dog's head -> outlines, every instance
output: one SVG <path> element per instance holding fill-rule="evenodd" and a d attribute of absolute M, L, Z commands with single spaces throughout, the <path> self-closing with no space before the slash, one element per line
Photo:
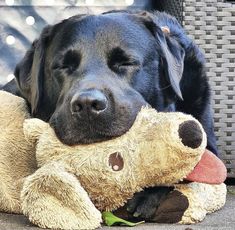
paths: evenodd
<path fill-rule="evenodd" d="M 84 15 L 74 16 L 55 25 L 46 27 L 42 32 L 40 38 L 36 40 L 21 62 L 16 67 L 15 74 L 21 93 L 31 106 L 32 114 L 36 117 L 49 121 L 61 141 L 69 145 L 99 141 L 120 135 L 127 131 L 133 123 L 137 114 L 142 106 L 149 105 L 162 111 L 173 98 L 182 98 L 180 87 L 180 82 L 183 70 L 184 50 L 179 41 L 180 27 L 176 20 L 165 14 L 159 14 L 154 15 L 144 12 L 135 13 L 121 12 L 110 12 L 100 15 Z M 166 23 L 168 27 L 162 28 Z M 179 30 L 176 34 L 174 30 Z M 170 33 L 175 33 L 173 37 Z"/>

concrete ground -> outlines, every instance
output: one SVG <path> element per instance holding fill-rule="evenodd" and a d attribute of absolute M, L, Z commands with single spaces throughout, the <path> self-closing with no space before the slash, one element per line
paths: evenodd
<path fill-rule="evenodd" d="M 226 204 L 223 209 L 207 216 L 204 221 L 198 224 L 192 225 L 186 225 L 164 224 L 143 224 L 136 227 L 131 227 L 133 228 L 127 227 L 103 227 L 102 230 L 120 230 L 121 228 L 124 230 L 130 230 L 134 229 L 143 230 L 192 230 L 200 229 L 207 230 L 235 230 L 235 186 L 227 188 L 229 189 Z M 0 213 L 0 230 L 39 230 L 40 228 L 33 226 L 27 219 L 27 218 L 21 215 L 14 215 L 10 214 Z"/>

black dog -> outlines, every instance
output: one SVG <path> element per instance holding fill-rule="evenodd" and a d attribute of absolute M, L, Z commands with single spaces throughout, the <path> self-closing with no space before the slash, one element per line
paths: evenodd
<path fill-rule="evenodd" d="M 32 115 L 49 122 L 54 129 L 59 139 L 66 144 L 73 145 L 80 143 L 89 143 L 109 139 L 124 133 L 130 128 L 140 108 L 145 105 L 150 105 L 160 111 L 180 111 L 191 114 L 201 122 L 208 136 L 208 149 L 217 154 L 210 103 L 210 91 L 205 71 L 205 63 L 203 55 L 196 45 L 188 38 L 179 24 L 174 18 L 164 13 L 151 14 L 146 12 L 140 12 L 112 11 L 97 16 L 91 15 L 80 15 L 69 18 L 56 25 L 45 27 L 39 39 L 35 41 L 23 59 L 17 66 L 15 72 L 16 79 L 6 85 L 4 89 L 21 96 L 26 99 L 31 109 Z M 128 204 L 128 210 L 136 216 L 150 220 L 155 212 L 160 198 L 171 190 L 167 188 L 151 188 L 135 196 Z"/>

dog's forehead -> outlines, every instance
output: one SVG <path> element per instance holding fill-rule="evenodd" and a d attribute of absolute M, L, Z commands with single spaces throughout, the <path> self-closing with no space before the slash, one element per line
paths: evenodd
<path fill-rule="evenodd" d="M 111 14 L 97 15 L 92 15 L 82 16 L 81 18 L 77 17 L 67 21 L 66 25 L 59 33 L 61 44 L 65 45 L 78 43 L 84 45 L 89 44 L 89 46 L 92 44 L 100 45 L 105 44 L 111 46 L 119 46 L 121 45 L 125 47 L 138 46 L 139 48 L 144 47 L 148 44 L 151 39 L 150 33 L 148 31 L 145 27 L 133 19 L 130 15 L 121 13 L 109 13 Z"/>

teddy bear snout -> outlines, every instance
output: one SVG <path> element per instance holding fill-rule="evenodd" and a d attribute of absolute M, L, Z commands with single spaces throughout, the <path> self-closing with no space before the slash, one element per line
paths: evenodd
<path fill-rule="evenodd" d="M 201 144 L 203 139 L 203 135 L 202 131 L 200 127 L 195 121 L 191 120 L 190 121 L 186 121 L 181 124 L 180 125 L 178 130 L 179 136 L 181 139 L 181 141 L 184 145 L 194 149 L 199 147 Z"/>

